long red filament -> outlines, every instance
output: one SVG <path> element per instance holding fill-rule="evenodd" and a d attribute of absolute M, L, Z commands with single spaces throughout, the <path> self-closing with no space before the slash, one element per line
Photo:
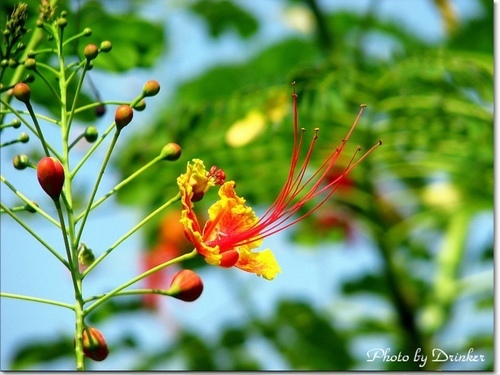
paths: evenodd
<path fill-rule="evenodd" d="M 303 142 L 305 129 L 301 129 L 301 133 L 299 136 L 297 96 L 294 83 L 292 83 L 294 90 L 292 95 L 293 101 L 294 143 L 290 167 L 287 179 L 279 195 L 262 216 L 256 225 L 240 233 L 232 233 L 229 237 L 215 238 L 211 241 L 211 245 L 218 245 L 221 250 L 228 249 L 254 242 L 283 230 L 295 224 L 312 213 L 328 200 L 336 190 L 341 180 L 377 147 L 381 145 L 381 140 L 355 161 L 355 157 L 360 150 L 359 145 L 349 162 L 339 177 L 325 185 L 323 181 L 335 164 L 352 134 L 366 106 L 362 105 L 351 127 L 339 146 L 328 156 L 314 173 L 305 179 L 308 167 L 318 136 L 319 129 L 315 129 L 315 133 L 306 154 L 300 169 L 296 171 L 299 157 Z M 322 194 L 326 194 L 311 209 L 294 219 L 290 220 L 305 204 Z M 216 218 L 204 232 L 208 236 L 221 218 Z M 308 186 L 308 191 L 302 194 Z"/>

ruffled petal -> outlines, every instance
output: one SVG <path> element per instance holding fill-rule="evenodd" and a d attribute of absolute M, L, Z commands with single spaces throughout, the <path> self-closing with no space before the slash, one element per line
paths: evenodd
<path fill-rule="evenodd" d="M 260 252 L 255 253 L 250 251 L 240 251 L 239 261 L 234 266 L 247 272 L 254 273 L 259 276 L 261 276 L 268 280 L 274 279 L 277 274 L 281 272 L 281 270 L 271 250 L 267 249 Z"/>

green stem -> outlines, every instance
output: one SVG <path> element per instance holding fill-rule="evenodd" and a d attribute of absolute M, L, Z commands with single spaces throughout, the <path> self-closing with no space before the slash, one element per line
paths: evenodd
<path fill-rule="evenodd" d="M 59 254 L 48 244 L 34 231 L 21 220 L 7 207 L 2 203 L 0 203 L 0 207 L 8 214 L 17 222 L 29 233 L 36 239 L 44 246 L 60 261 L 64 264 L 64 266 L 70 269 L 69 263 Z"/>
<path fill-rule="evenodd" d="M 76 167 L 75 167 L 71 173 L 71 178 L 74 178 L 79 169 L 83 166 L 88 159 L 93 153 L 100 145 L 115 126 L 115 123 L 112 123 L 106 130 L 102 135 L 93 145 L 79 162 Z"/>
<path fill-rule="evenodd" d="M 172 204 L 180 199 L 180 192 L 177 195 L 165 203 L 150 214 L 137 224 L 124 235 L 121 237 L 93 262 L 82 274 L 82 279 L 107 256 L 119 245 L 139 229 L 151 219 L 163 210 Z"/>
<path fill-rule="evenodd" d="M 139 275 L 125 283 L 119 286 L 110 292 L 106 294 L 84 310 L 86 316 L 91 313 L 95 309 L 102 304 L 119 293 L 124 289 L 131 285 L 160 270 L 174 264 L 190 259 L 194 257 L 198 254 L 196 249 L 188 253 L 183 255 L 176 258 L 163 263 Z"/>
<path fill-rule="evenodd" d="M 75 307 L 75 315 L 76 319 L 75 324 L 75 349 L 76 363 L 76 367 L 78 371 L 85 371 L 85 359 L 83 349 L 83 331 L 85 327 L 84 318 L 85 317 L 83 308 L 84 304 L 83 300 L 80 296 Z"/>
<path fill-rule="evenodd" d="M 30 200 L 23 194 L 18 190 L 2 175 L 0 175 L 0 181 L 4 183 L 7 186 L 23 201 L 27 204 L 28 204 L 41 215 L 48 220 L 53 224 L 60 228 L 60 224 L 53 218 L 48 214 L 37 206 L 32 204 L 32 201 Z"/>
<path fill-rule="evenodd" d="M 81 222 L 80 228 L 76 237 L 76 244 L 80 241 L 88 216 L 91 210 L 92 205 L 105 170 L 117 141 L 121 131 L 117 129 L 110 145 L 104 159 L 92 192 L 90 197 Z"/>
<path fill-rule="evenodd" d="M 155 164 L 164 158 L 160 155 L 159 155 L 148 163 L 139 169 L 131 175 L 122 181 L 102 197 L 98 200 L 91 206 L 90 210 L 92 210 L 105 201 L 105 200 L 118 191 L 142 173 Z M 77 222 L 82 218 L 83 213 L 76 217 Z"/>
<path fill-rule="evenodd" d="M 72 274 L 74 270 L 74 268 L 73 270 L 75 263 L 75 256 L 73 256 L 71 249 L 71 245 L 68 239 L 62 208 L 59 200 L 59 196 L 58 198 L 53 199 L 60 222 L 61 226 L 61 230 L 63 238 L 65 248 L 68 262 L 70 265 L 72 269 Z M 77 264 L 77 259 L 76 262 Z"/>
<path fill-rule="evenodd" d="M 58 72 L 54 69 L 42 63 L 38 63 L 35 72 L 44 82 L 58 100 L 61 100 L 60 96 L 56 89 L 55 89 L 51 83 L 40 70 L 39 67 L 47 69 L 50 73 L 54 74 L 55 77 L 60 78 Z"/>
<path fill-rule="evenodd" d="M 15 299 L 28 301 L 35 302 L 52 305 L 60 307 L 63 307 L 71 310 L 75 310 L 73 305 L 58 301 L 50 300 L 48 299 L 35 297 L 16 294 L 3 292 L 0 292 L 0 297 Z"/>
<path fill-rule="evenodd" d="M 36 129 L 36 133 L 41 142 L 46 156 L 50 156 L 49 150 L 48 148 L 39 124 L 36 115 L 30 102 L 29 101 L 25 103 L 27 108 L 34 123 Z"/>
<path fill-rule="evenodd" d="M 115 298 L 117 296 L 128 296 L 141 295 L 156 294 L 166 296 L 170 296 L 173 294 L 168 292 L 168 290 L 159 289 L 145 288 L 143 289 L 137 289 L 121 291 L 119 292 L 114 294 Z M 85 303 L 88 303 L 103 298 L 108 294 L 104 293 L 99 295 L 93 296 L 89 298 L 85 299 Z"/>
<path fill-rule="evenodd" d="M 90 60 L 85 60 L 83 70 L 77 85 L 76 91 L 72 105 L 67 123 L 68 128 L 70 128 L 72 123 L 76 107 L 76 106 L 79 96 L 83 83 L 86 73 L 90 64 Z M 71 78 L 71 76 L 68 80 L 68 82 Z"/>
<path fill-rule="evenodd" d="M 14 114 L 18 119 L 28 127 L 28 129 L 40 139 L 40 138 L 36 129 L 32 127 L 30 123 L 20 114 L 23 113 L 16 110 L 16 109 L 10 106 L 10 104 L 6 101 L 0 98 L 0 102 L 7 108 L 8 108 L 10 112 Z M 59 159 L 60 159 L 60 155 L 58 154 L 56 150 L 49 145 L 46 145 L 52 153 L 54 155 Z M 38 118 L 42 118 L 44 117 L 38 115 L 35 113 L 34 115 Z M 51 122 L 58 123 L 52 119 L 50 119 Z M 27 112 L 31 115 L 29 111 Z"/>

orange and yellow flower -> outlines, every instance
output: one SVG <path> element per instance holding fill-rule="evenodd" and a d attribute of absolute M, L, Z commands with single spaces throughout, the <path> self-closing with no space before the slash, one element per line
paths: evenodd
<path fill-rule="evenodd" d="M 183 209 L 180 220 L 183 225 L 186 236 L 208 263 L 223 267 L 234 267 L 259 275 L 271 281 L 281 270 L 272 252 L 268 249 L 258 252 L 253 251 L 262 244 L 264 238 L 291 226 L 309 215 L 325 202 L 334 192 L 348 173 L 375 148 L 380 145 L 380 141 L 354 163 L 354 155 L 350 162 L 336 178 L 331 178 L 335 165 L 354 129 L 363 111 L 363 106 L 347 135 L 314 173 L 306 178 L 306 172 L 318 135 L 318 128 L 316 130 L 301 167 L 297 168 L 300 152 L 302 148 L 304 129 L 299 134 L 298 123 L 297 96 L 294 91 L 293 96 L 294 134 L 294 144 L 291 163 L 287 180 L 278 196 L 261 218 L 258 218 L 252 208 L 246 205 L 245 199 L 236 194 L 234 181 L 225 182 L 225 173 L 215 167 L 207 171 L 202 161 L 196 158 L 188 164 L 186 173 L 178 177 L 177 182 L 180 190 Z M 209 208 L 209 219 L 202 228 L 193 209 L 193 202 L 200 200 L 209 188 L 221 184 L 218 195 L 220 199 Z M 313 207 L 298 215 L 299 211 L 310 201 L 316 202 Z"/>

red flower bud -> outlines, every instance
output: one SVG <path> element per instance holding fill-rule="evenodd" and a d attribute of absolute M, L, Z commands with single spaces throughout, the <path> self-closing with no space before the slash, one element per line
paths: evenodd
<path fill-rule="evenodd" d="M 88 44 L 84 49 L 84 55 L 87 60 L 91 60 L 95 59 L 98 55 L 99 51 L 99 48 L 94 44 Z"/>
<path fill-rule="evenodd" d="M 199 298 L 202 293 L 203 289 L 203 284 L 201 279 L 198 274 L 190 270 L 185 269 L 177 272 L 174 276 L 168 291 L 169 295 L 175 298 L 179 299 L 183 301 L 190 302 L 195 300 Z"/>
<path fill-rule="evenodd" d="M 149 97 L 157 95 L 160 90 L 160 86 L 158 82 L 154 80 L 150 80 L 146 82 L 143 87 L 143 94 L 145 97 Z"/>
<path fill-rule="evenodd" d="M 130 123 L 133 117 L 133 112 L 132 108 L 128 105 L 121 105 L 116 109 L 115 116 L 115 122 L 118 129 L 120 130 L 124 127 Z"/>
<path fill-rule="evenodd" d="M 105 114 L 106 110 L 106 108 L 103 104 L 99 104 L 96 108 L 95 106 L 95 113 L 97 117 L 101 117 Z"/>
<path fill-rule="evenodd" d="M 166 144 L 162 149 L 161 154 L 163 158 L 163 160 L 174 161 L 178 160 L 180 158 L 182 151 L 181 147 L 176 143 L 171 143 Z"/>
<path fill-rule="evenodd" d="M 50 197 L 54 199 L 58 197 L 61 193 L 64 182 L 65 176 L 64 170 L 62 165 L 56 158 L 52 157 L 43 157 L 39 162 L 37 166 L 37 177 L 40 184 L 43 189 Z"/>
<path fill-rule="evenodd" d="M 30 87 L 26 84 L 21 82 L 21 83 L 16 84 L 13 89 L 13 95 L 20 101 L 24 103 L 28 103 L 30 99 L 31 93 Z"/>
<path fill-rule="evenodd" d="M 86 327 L 83 331 L 83 349 L 84 355 L 96 361 L 102 361 L 108 356 L 109 352 L 106 341 L 103 335 L 100 331 L 95 328 L 91 327 Z"/>

